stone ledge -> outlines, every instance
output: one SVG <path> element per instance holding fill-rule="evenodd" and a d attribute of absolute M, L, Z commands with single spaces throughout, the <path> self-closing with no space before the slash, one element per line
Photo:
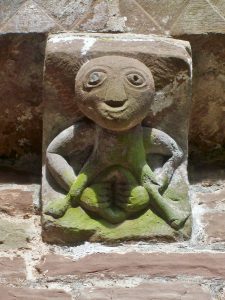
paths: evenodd
<path fill-rule="evenodd" d="M 183 284 L 178 282 L 172 283 L 167 283 L 158 283 L 142 284 L 136 287 L 122 288 L 118 287 L 108 288 L 103 288 L 85 289 L 77 299 L 78 300 L 98 300 L 102 299 L 107 300 L 137 300 L 135 299 L 142 300 L 152 299 L 157 300 L 191 300 L 195 299 L 202 300 L 210 300 L 211 298 L 209 292 L 203 290 L 199 285 Z"/>
<path fill-rule="evenodd" d="M 146 254 L 131 252 L 132 253 L 120 254 L 95 254 L 87 256 L 76 261 L 66 257 L 52 254 L 42 257 L 42 260 L 36 268 L 42 274 L 48 277 L 59 277 L 68 275 L 72 275 L 80 277 L 89 276 L 97 276 L 101 275 L 110 276 L 137 276 L 144 275 L 154 277 L 160 277 L 165 276 L 169 277 L 186 276 L 199 276 L 212 279 L 219 278 L 225 278 L 225 254 L 219 253 L 146 253 Z"/>

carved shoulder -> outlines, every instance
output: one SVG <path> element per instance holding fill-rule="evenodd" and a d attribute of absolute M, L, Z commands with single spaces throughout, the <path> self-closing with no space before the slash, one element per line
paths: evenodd
<path fill-rule="evenodd" d="M 47 149 L 47 153 L 55 153 L 63 155 L 67 155 L 75 150 L 81 150 L 86 147 L 94 144 L 95 130 L 95 126 L 93 123 L 84 121 L 80 121 L 67 128 L 57 135 L 52 141 L 49 145 Z"/>
<path fill-rule="evenodd" d="M 183 153 L 182 149 L 178 146 L 174 139 L 164 132 L 160 130 L 153 128 L 143 127 L 143 133 L 144 145 L 147 153 L 152 153 L 159 154 L 167 156 L 172 156 L 174 155 L 178 157 L 183 157 Z"/>

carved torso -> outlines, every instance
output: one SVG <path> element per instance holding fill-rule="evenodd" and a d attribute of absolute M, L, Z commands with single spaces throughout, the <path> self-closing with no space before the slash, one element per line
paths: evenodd
<path fill-rule="evenodd" d="M 140 166 L 140 164 L 145 162 L 145 153 L 143 141 L 142 126 L 137 126 L 125 132 L 112 132 L 98 127 L 96 131 L 96 135 L 94 148 L 90 158 L 90 161 L 96 162 L 98 166 L 102 166 L 103 169 L 116 165 L 120 165 L 126 168 L 132 172 L 134 176 L 137 176 L 138 172 L 136 169 L 136 165 Z M 137 164 L 137 159 L 139 161 Z"/>

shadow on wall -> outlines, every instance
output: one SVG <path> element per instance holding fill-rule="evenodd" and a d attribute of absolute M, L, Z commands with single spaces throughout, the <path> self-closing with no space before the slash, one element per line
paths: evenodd
<path fill-rule="evenodd" d="M 194 163 L 218 163 L 224 166 L 225 158 L 225 34 L 212 34 L 210 35 L 189 35 L 177 37 L 191 42 L 193 58 L 193 85 L 192 110 L 190 122 L 189 141 L 189 154 L 190 160 Z"/>
<path fill-rule="evenodd" d="M 6 34 L 0 36 L 0 64 L 1 66 L 0 75 L 0 151 L 1 165 L 15 165 L 19 168 L 34 170 L 39 172 L 41 163 L 42 125 L 42 80 L 44 60 L 44 54 L 46 42 L 46 34 Z"/>

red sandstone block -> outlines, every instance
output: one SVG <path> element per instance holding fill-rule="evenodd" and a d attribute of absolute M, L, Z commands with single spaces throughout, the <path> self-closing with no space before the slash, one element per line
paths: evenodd
<path fill-rule="evenodd" d="M 14 257 L 16 258 L 11 259 L 7 257 L 1 257 L 0 260 L 0 279 L 4 279 L 10 281 L 8 282 L 13 282 L 17 280 L 22 280 L 26 279 L 26 269 L 25 264 L 23 259 L 19 257 Z M 0 294 L 1 296 L 1 292 Z"/>
<path fill-rule="evenodd" d="M 206 237 L 205 242 L 210 243 L 221 242 L 225 242 L 225 212 L 220 212 L 222 213 L 208 213 L 203 216 L 203 221 L 202 221 L 205 226 L 204 227 Z"/>
<path fill-rule="evenodd" d="M 49 299 L 56 300 L 70 300 L 72 299 L 70 295 L 61 290 L 52 290 L 24 288 L 14 288 L 10 287 L 0 286 L 0 299 L 9 300 L 21 299 L 22 300 L 51 300 Z"/>
<path fill-rule="evenodd" d="M 132 252 L 131 253 L 121 254 L 95 254 L 87 256 L 76 261 L 59 255 L 49 255 L 45 256 L 37 267 L 40 273 L 50 277 L 56 277 L 66 275 L 75 275 L 80 277 L 93 275 L 96 276 L 103 274 L 106 276 L 122 275 L 127 276 L 132 276 L 147 275 L 153 277 L 158 277 L 195 276 L 201 276 L 205 278 L 225 278 L 225 253 L 148 253 L 144 254 Z"/>
<path fill-rule="evenodd" d="M 207 193 L 197 193 L 196 195 L 198 199 L 200 205 L 201 203 L 209 208 L 214 208 L 218 207 L 222 205 L 225 207 L 225 188 L 213 192 Z"/>
<path fill-rule="evenodd" d="M 135 287 L 127 288 L 114 287 L 112 288 L 91 288 L 83 290 L 77 300 L 125 300 L 162 300 L 191 300 L 195 299 L 200 300 L 209 300 L 211 299 L 209 291 L 205 291 L 198 285 L 189 284 L 177 282 L 171 283 L 164 283 L 155 283 L 143 284 Z"/>
<path fill-rule="evenodd" d="M 24 191 L 20 189 L 6 189 L 0 191 L 0 211 L 12 216 L 18 215 L 22 215 L 27 216 L 32 213 L 33 207 L 33 198 L 32 200 L 33 193 L 30 191 Z"/>

